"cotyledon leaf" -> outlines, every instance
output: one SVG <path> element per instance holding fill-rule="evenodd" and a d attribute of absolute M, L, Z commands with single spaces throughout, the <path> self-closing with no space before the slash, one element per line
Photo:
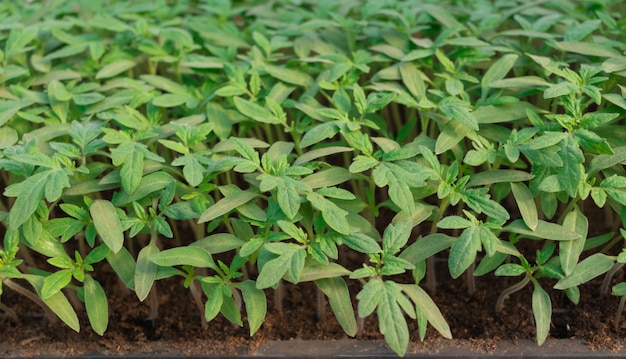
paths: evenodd
<path fill-rule="evenodd" d="M 200 216 L 198 223 L 203 223 L 214 219 L 227 213 L 241 205 L 242 205 L 257 197 L 256 193 L 248 191 L 241 191 L 234 194 L 225 197 L 220 200 L 203 212 Z"/>

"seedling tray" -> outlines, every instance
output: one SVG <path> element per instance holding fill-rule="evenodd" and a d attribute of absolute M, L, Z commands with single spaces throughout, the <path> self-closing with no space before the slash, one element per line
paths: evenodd
<path fill-rule="evenodd" d="M 399 358 L 381 341 L 329 340 L 296 340 L 283 341 L 268 341 L 252 353 L 244 348 L 237 348 L 237 354 L 187 355 L 177 352 L 160 352 L 111 355 L 96 353 L 85 354 L 70 357 L 84 359 L 146 358 L 181 359 L 265 359 L 314 358 L 319 359 L 344 358 L 348 359 L 367 358 Z M 541 347 L 531 340 L 521 340 L 516 342 L 508 341 L 499 342 L 488 348 L 482 347 L 475 342 L 466 340 L 446 340 L 440 339 L 423 346 L 419 345 L 408 352 L 403 358 L 424 359 L 485 358 L 527 359 L 586 358 L 592 358 L 613 359 L 626 358 L 626 350 L 592 350 L 581 341 L 574 339 L 555 339 L 547 340 Z M 37 358 L 66 358 L 70 356 L 48 356 L 44 353 Z"/>

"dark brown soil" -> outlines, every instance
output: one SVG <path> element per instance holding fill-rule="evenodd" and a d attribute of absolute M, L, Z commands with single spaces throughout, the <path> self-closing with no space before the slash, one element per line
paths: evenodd
<path fill-rule="evenodd" d="M 267 291 L 269 312 L 264 324 L 254 337 L 250 337 L 247 327 L 235 327 L 220 316 L 203 328 L 201 324 L 201 315 L 189 292 L 183 288 L 181 280 L 172 278 L 158 282 L 159 315 L 155 321 L 148 320 L 149 305 L 139 302 L 132 292 L 122 290 L 115 277 L 110 277 L 103 281 L 109 297 L 110 313 L 109 327 L 102 338 L 91 330 L 83 310 L 78 311 L 82 326 L 81 333 L 75 333 L 60 322 L 52 323 L 43 316 L 42 310 L 28 300 L 16 294 L 7 288 L 2 296 L 3 303 L 15 310 L 20 318 L 19 324 L 5 316 L 0 335 L 0 357 L 44 355 L 115 354 L 136 353 L 199 355 L 214 354 L 232 354 L 253 352 L 266 340 L 313 339 L 337 339 L 346 337 L 328 308 L 319 319 L 316 310 L 316 294 L 314 284 L 306 283 L 295 286 L 287 284 L 282 313 L 274 308 L 272 290 Z M 531 285 L 512 295 L 501 313 L 496 313 L 494 308 L 497 297 L 492 296 L 515 282 L 515 278 L 497 278 L 490 275 L 476 279 L 476 294 L 468 296 L 464 280 L 452 280 L 446 275 L 445 262 L 441 262 L 440 280 L 437 292 L 432 296 L 450 325 L 454 338 L 468 340 L 475 349 L 489 352 L 495 349 L 501 340 L 534 339 L 535 331 L 531 307 Z M 613 327 L 619 299 L 611 296 L 599 296 L 598 289 L 602 277 L 581 288 L 581 305 L 575 306 L 557 291 L 553 291 L 553 315 L 551 338 L 574 338 L 584 341 L 590 348 L 619 350 L 626 335 L 626 320 L 621 321 L 618 328 Z M 438 334 L 430 327 L 425 342 L 419 342 L 416 323 L 411 323 L 411 347 L 415 350 L 421 347 L 441 345 Z M 381 339 L 375 318 L 368 318 L 358 339 Z M 356 285 L 351 288 L 354 295 L 358 289 Z M 554 283 L 546 282 L 544 287 L 548 288 Z"/>

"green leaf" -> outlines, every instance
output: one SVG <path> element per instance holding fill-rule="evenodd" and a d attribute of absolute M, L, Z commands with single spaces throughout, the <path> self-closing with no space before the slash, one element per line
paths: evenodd
<path fill-rule="evenodd" d="M 347 217 L 348 212 L 340 208 L 338 205 L 331 201 L 314 192 L 307 194 L 307 199 L 311 202 L 312 206 L 322 212 L 323 219 L 331 228 L 340 233 L 346 235 L 351 234 L 351 227 L 346 217 Z"/>
<path fill-rule="evenodd" d="M 97 232 L 102 240 L 113 252 L 117 253 L 123 245 L 124 241 L 124 236 L 122 226 L 114 205 L 109 201 L 100 199 L 96 199 L 91 205 L 89 209 L 91 217 Z"/>
<path fill-rule="evenodd" d="M 533 238 L 546 239 L 558 241 L 570 241 L 581 237 L 579 234 L 569 230 L 560 225 L 554 223 L 546 222 L 542 220 L 538 220 L 536 229 L 532 230 L 528 228 L 523 220 L 515 220 L 503 228 L 504 231 L 515 233 L 532 237 Z"/>
<path fill-rule="evenodd" d="M 353 338 L 356 334 L 357 330 L 357 325 L 350 295 L 346 282 L 341 277 L 334 277 L 332 278 L 325 278 L 316 280 L 315 283 L 320 290 L 327 296 L 331 308 L 338 322 L 346 333 Z"/>
<path fill-rule="evenodd" d="M 482 171 L 472 175 L 471 180 L 467 183 L 467 187 L 475 187 L 489 185 L 497 183 L 510 182 L 521 182 L 530 180 L 535 176 L 531 174 L 523 171 L 515 170 L 491 170 L 487 171 Z"/>
<path fill-rule="evenodd" d="M 472 226 L 472 222 L 460 216 L 453 215 L 451 216 L 447 216 L 442 219 L 436 224 L 437 228 L 448 229 L 463 229 Z"/>
<path fill-rule="evenodd" d="M 422 98 L 426 92 L 426 87 L 420 73 L 414 63 L 406 62 L 400 62 L 399 68 L 402 80 L 406 87 L 413 96 L 418 99 Z"/>
<path fill-rule="evenodd" d="M 551 320 L 552 310 L 550 297 L 544 289 L 535 281 L 533 281 L 534 287 L 532 295 L 532 301 L 533 315 L 535 320 L 537 332 L 536 335 L 538 345 L 542 345 L 545 341 L 549 333 Z"/>
<path fill-rule="evenodd" d="M 507 263 L 498 267 L 494 274 L 497 276 L 518 276 L 523 274 L 527 272 L 526 268 L 518 264 L 512 263 Z"/>
<path fill-rule="evenodd" d="M 583 154 L 576 141 L 573 136 L 567 136 L 565 140 L 559 143 L 560 150 L 559 154 L 563 161 L 563 166 L 558 174 L 559 182 L 563 188 L 568 194 L 571 197 L 575 197 L 578 187 L 583 175 L 583 172 L 581 166 L 584 160 Z"/>
<path fill-rule="evenodd" d="M 532 194 L 526 185 L 519 183 L 511 182 L 511 188 L 512 192 L 521 214 L 523 220 L 527 227 L 532 230 L 536 230 L 538 223 L 538 213 L 534 198 Z"/>
<path fill-rule="evenodd" d="M 48 96 L 58 101 L 63 102 L 71 100 L 73 95 L 67 91 L 65 87 L 61 82 L 57 80 L 52 80 L 48 85 L 47 92 Z"/>
<path fill-rule="evenodd" d="M 78 318 L 74 309 L 63 292 L 59 291 L 47 298 L 42 298 L 45 304 L 67 325 L 76 332 L 80 332 L 80 326 Z M 43 277 L 32 275 L 25 275 L 24 277 L 36 290 L 41 296 L 44 279 Z"/>
<path fill-rule="evenodd" d="M 408 295 L 415 304 L 418 309 L 422 312 L 429 322 L 444 338 L 451 339 L 452 337 L 450 328 L 439 309 L 429 295 L 420 287 L 416 285 L 406 284 L 401 285 L 403 291 Z"/>
<path fill-rule="evenodd" d="M 84 291 L 85 305 L 88 317 L 93 330 L 98 334 L 102 336 L 107 328 L 109 319 L 107 298 L 104 290 L 100 284 L 91 277 L 91 275 L 86 275 L 84 282 Z"/>
<path fill-rule="evenodd" d="M 507 78 L 499 80 L 493 81 L 490 85 L 490 87 L 495 88 L 532 88 L 545 87 L 550 85 L 551 83 L 540 77 L 536 76 L 521 76 L 519 77 Z"/>
<path fill-rule="evenodd" d="M 619 296 L 625 296 L 626 294 L 626 282 L 622 282 L 617 284 L 612 287 L 612 295 Z"/>
<path fill-rule="evenodd" d="M 281 209 L 286 216 L 291 219 L 295 217 L 299 211 L 301 198 L 300 199 L 300 195 L 294 185 L 290 181 L 284 180 L 279 181 L 277 187 L 277 201 Z"/>
<path fill-rule="evenodd" d="M 100 68 L 95 77 L 97 79 L 104 79 L 113 77 L 136 66 L 138 64 L 134 61 L 125 59 L 121 59 L 106 65 Z"/>
<path fill-rule="evenodd" d="M 451 149 L 472 132 L 472 130 L 461 122 L 453 121 L 449 121 L 444 127 L 441 132 L 437 137 L 435 148 L 435 154 L 441 154 Z"/>
<path fill-rule="evenodd" d="M 453 120 L 457 121 L 461 123 L 465 126 L 475 131 L 479 131 L 479 126 L 477 120 L 468 108 L 463 106 L 452 103 L 453 104 L 446 104 L 444 105 L 440 104 L 440 109 L 443 114 L 447 117 Z"/>
<path fill-rule="evenodd" d="M 481 248 L 480 232 L 479 227 L 469 227 L 463 231 L 460 237 L 452 244 L 448 261 L 448 265 L 450 273 L 453 278 L 458 278 L 474 261 L 478 252 Z"/>
<path fill-rule="evenodd" d="M 509 72 L 513 67 L 519 56 L 515 54 L 506 54 L 496 61 L 491 66 L 485 73 L 481 81 L 481 86 L 483 90 L 490 86 L 495 81 L 503 79 Z"/>
<path fill-rule="evenodd" d="M 326 264 L 322 264 L 316 261 L 308 261 L 305 265 L 300 276 L 300 282 L 313 281 L 320 279 L 339 277 L 343 276 L 347 276 L 351 274 L 351 271 L 336 263 L 330 262 Z"/>
<path fill-rule="evenodd" d="M 563 227 L 580 235 L 580 238 L 570 241 L 563 241 L 559 242 L 559 255 L 561 267 L 566 276 L 571 274 L 578 263 L 579 257 L 583 250 L 587 237 L 589 224 L 588 220 L 580 210 L 576 206 L 573 211 L 569 212 L 564 218 Z"/>
<path fill-rule="evenodd" d="M 400 258 L 404 259 L 411 263 L 415 264 L 428 258 L 450 247 L 457 239 L 442 233 L 434 233 L 417 240 L 416 242 L 410 245 L 401 253 Z"/>
<path fill-rule="evenodd" d="M 184 246 L 182 247 L 177 247 L 161 251 L 149 257 L 149 260 L 160 266 L 165 266 L 188 265 L 197 268 L 209 268 L 216 269 L 217 267 L 210 253 L 205 249 L 199 246 Z"/>
<path fill-rule="evenodd" d="M 354 250 L 362 253 L 369 254 L 379 253 L 383 251 L 382 250 L 377 242 L 372 238 L 364 234 L 360 233 L 353 233 L 342 237 L 342 241 L 345 245 Z"/>
<path fill-rule="evenodd" d="M 41 296 L 43 300 L 50 297 L 64 288 L 71 282 L 72 278 L 72 269 L 62 269 L 46 277 L 45 277 L 41 291 Z"/>
<path fill-rule="evenodd" d="M 252 337 L 261 326 L 265 318 L 267 311 L 267 300 L 265 294 L 262 290 L 256 288 L 255 281 L 247 280 L 237 284 L 237 287 L 241 290 L 243 299 L 246 309 L 247 316 L 250 329 L 250 334 Z"/>
<path fill-rule="evenodd" d="M 556 47 L 562 50 L 569 52 L 596 57 L 613 57 L 620 56 L 620 53 L 613 48 L 608 46 L 589 42 L 570 42 L 565 41 L 561 42 L 555 42 Z"/>
<path fill-rule="evenodd" d="M 223 289 L 223 284 L 218 284 L 213 290 L 208 297 L 208 299 L 205 305 L 205 319 L 207 322 L 213 320 L 219 313 L 221 309 L 224 302 L 224 297 L 222 287 Z"/>
<path fill-rule="evenodd" d="M 184 104 L 186 104 L 188 108 L 193 108 L 197 106 L 197 100 L 193 97 L 188 95 L 174 94 L 163 94 L 152 99 L 152 103 L 154 106 L 167 108 L 178 107 Z"/>
<path fill-rule="evenodd" d="M 399 286 L 395 283 L 390 281 L 385 281 L 377 312 L 380 332 L 383 334 L 387 343 L 395 353 L 402 357 L 406 352 L 409 340 L 409 333 L 407 324 L 403 313 L 398 301 L 398 296 L 402 296 Z"/>
<path fill-rule="evenodd" d="M 143 175 L 144 159 L 144 152 L 138 147 L 139 145 L 131 142 L 127 142 L 110 151 L 113 157 L 113 164 L 117 166 L 121 165 L 121 173 L 120 171 L 122 187 L 125 191 L 131 194 L 139 187 Z"/>
<path fill-rule="evenodd" d="M 373 312 L 379 304 L 381 300 L 383 288 L 383 281 L 379 279 L 370 279 L 363 287 L 356 297 L 358 300 L 358 308 L 357 312 L 359 317 L 364 318 L 368 316 L 373 313 Z"/>
<path fill-rule="evenodd" d="M 306 87 L 313 83 L 313 79 L 311 77 L 308 73 L 294 70 L 286 68 L 275 66 L 266 66 L 265 68 L 268 73 L 272 76 L 282 81 L 299 86 Z"/>
<path fill-rule="evenodd" d="M 256 287 L 259 289 L 269 288 L 277 284 L 280 280 L 288 271 L 292 270 L 292 265 L 296 265 L 300 268 L 293 268 L 294 275 L 298 277 L 304 265 L 304 261 L 300 262 L 298 257 L 302 254 L 306 255 L 305 249 L 299 245 L 291 243 L 275 243 L 271 244 L 265 244 L 265 248 L 279 256 L 266 262 L 260 270 L 260 272 L 256 282 Z"/>
<path fill-rule="evenodd" d="M 148 259 L 160 251 L 155 244 L 152 242 L 140 250 L 137 259 L 134 276 L 134 282 L 135 292 L 140 301 L 143 301 L 149 294 L 155 279 L 158 266 Z"/>
<path fill-rule="evenodd" d="M 233 97 L 233 101 L 236 107 L 242 114 L 255 120 L 262 123 L 275 124 L 281 123 L 280 119 L 268 110 L 261 106 L 248 100 L 246 100 L 240 97 Z"/>
<path fill-rule="evenodd" d="M 596 253 L 586 258 L 575 266 L 571 273 L 557 282 L 554 286 L 555 289 L 563 290 L 572 287 L 574 287 L 587 282 L 596 277 L 605 273 L 610 270 L 614 263 L 614 260 L 610 257 L 601 253 Z"/>
<path fill-rule="evenodd" d="M 32 175 L 19 184 L 20 188 L 17 198 L 10 210 L 8 219 L 9 223 L 9 228 L 15 229 L 24 224 L 35 211 L 41 201 L 45 191 L 45 187 L 48 179 L 49 170 Z M 7 191 L 16 185 L 11 185 L 5 189 L 5 196 Z"/>
<path fill-rule="evenodd" d="M 249 191 L 241 191 L 228 196 L 226 196 L 211 206 L 201 214 L 198 223 L 203 223 L 214 219 L 223 215 L 248 202 L 257 197 L 257 194 Z"/>
<path fill-rule="evenodd" d="M 124 247 L 122 247 L 119 252 L 115 253 L 111 251 L 106 258 L 108 262 L 119 277 L 122 281 L 129 289 L 134 290 L 134 277 L 136 266 L 135 260 L 128 250 Z"/>

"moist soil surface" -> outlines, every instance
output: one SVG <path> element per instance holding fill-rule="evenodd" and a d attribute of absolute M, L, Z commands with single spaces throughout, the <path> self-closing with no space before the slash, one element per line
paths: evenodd
<path fill-rule="evenodd" d="M 194 355 L 252 353 L 265 342 L 271 340 L 289 340 L 340 339 L 347 338 L 334 318 L 327 303 L 322 302 L 322 313 L 318 314 L 317 291 L 312 283 L 304 283 L 297 286 L 286 284 L 281 312 L 275 307 L 273 290 L 268 290 L 268 314 L 262 328 L 251 338 L 248 327 L 236 327 L 221 316 L 203 326 L 201 320 L 202 316 L 189 291 L 183 288 L 182 279 L 170 278 L 157 282 L 159 314 L 154 320 L 147 319 L 150 312 L 149 301 L 141 302 L 111 274 L 105 278 L 99 278 L 108 295 L 110 321 L 104 337 L 92 332 L 83 309 L 77 310 L 82 325 L 80 333 L 76 333 L 60 322 L 53 323 L 43 315 L 43 311 L 36 305 L 7 288 L 2 295 L 2 303 L 13 309 L 19 317 L 19 323 L 7 316 L 3 317 L 2 330 L 0 334 L 0 357 L 27 357 L 41 355 L 50 356 L 92 354 L 119 355 L 144 353 L 157 354 Z M 431 295 L 451 327 L 453 337 L 469 343 L 473 349 L 486 352 L 496 351 L 499 341 L 535 340 L 535 329 L 531 303 L 532 285 L 528 286 L 508 298 L 502 311 L 497 313 L 494 308 L 500 292 L 520 278 L 505 278 L 488 275 L 476 278 L 476 292 L 469 296 L 464 278 L 453 280 L 448 276 L 444 261 L 439 261 L 439 280 L 436 292 Z M 553 310 L 550 338 L 572 338 L 583 342 L 592 349 L 605 350 L 620 350 L 626 335 L 626 320 L 621 320 L 616 328 L 615 318 L 620 298 L 599 294 L 601 277 L 581 287 L 580 305 L 574 305 L 559 291 L 551 291 Z M 433 328 L 429 328 L 424 343 L 419 340 L 416 322 L 410 322 L 411 342 L 408 352 L 430 347 L 434 351 L 446 343 Z M 363 329 L 356 340 L 383 339 L 378 332 L 376 317 L 365 319 Z M 358 284 L 352 283 L 350 290 L 354 296 L 358 291 Z M 555 283 L 545 282 L 544 288 L 549 288 Z"/>

